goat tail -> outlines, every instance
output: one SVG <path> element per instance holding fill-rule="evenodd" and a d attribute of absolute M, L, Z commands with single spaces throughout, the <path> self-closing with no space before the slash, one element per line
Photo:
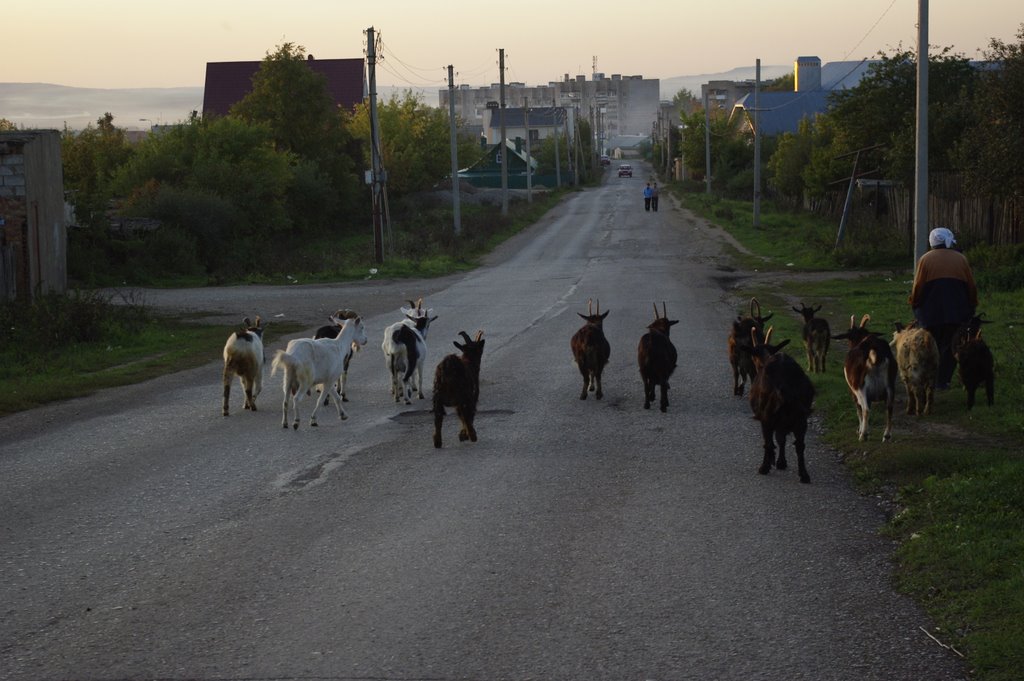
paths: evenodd
<path fill-rule="evenodd" d="M 275 375 L 280 367 L 285 374 L 287 374 L 287 369 L 293 365 L 293 358 L 286 352 L 280 349 L 276 351 L 271 367 L 271 376 Z"/>

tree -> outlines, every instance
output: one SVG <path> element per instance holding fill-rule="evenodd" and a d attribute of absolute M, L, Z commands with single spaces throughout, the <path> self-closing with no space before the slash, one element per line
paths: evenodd
<path fill-rule="evenodd" d="M 383 166 L 387 170 L 389 192 L 395 197 L 432 187 L 451 174 L 450 137 L 450 125 L 447 112 L 435 107 L 428 106 L 408 90 L 401 96 L 377 105 Z M 363 161 L 369 168 L 371 147 L 369 105 L 364 104 L 356 108 L 350 123 L 351 134 L 361 141 L 365 154 Z M 480 156 L 478 146 L 465 136 L 458 136 L 459 164 L 465 166 Z"/>
<path fill-rule="evenodd" d="M 0 117 L 0 131 L 11 131 L 16 130 L 15 124 L 9 120 L 5 118 Z"/>
<path fill-rule="evenodd" d="M 1006 43 L 994 38 L 985 54 L 988 64 L 981 72 L 973 106 L 974 118 L 958 147 L 957 154 L 967 174 L 968 185 L 977 192 L 994 196 L 1024 196 L 1024 172 L 1020 161 L 1024 156 L 1024 23 L 1018 29 L 1015 43 Z"/>
<path fill-rule="evenodd" d="M 767 92 L 791 92 L 795 91 L 795 76 L 792 72 L 769 81 L 762 86 L 762 91 Z"/>
<path fill-rule="evenodd" d="M 76 132 L 64 127 L 61 140 L 63 169 L 65 187 L 71 194 L 77 219 L 82 226 L 106 229 L 106 213 L 113 195 L 112 180 L 119 168 L 130 159 L 132 152 L 123 129 L 118 128 L 113 124 L 114 116 L 108 112 L 97 120 L 96 126 L 90 124 L 83 130 Z"/>
<path fill-rule="evenodd" d="M 673 96 L 673 108 L 680 110 L 680 117 L 690 114 L 699 109 L 702 105 L 700 98 L 687 88 L 682 88 Z"/>

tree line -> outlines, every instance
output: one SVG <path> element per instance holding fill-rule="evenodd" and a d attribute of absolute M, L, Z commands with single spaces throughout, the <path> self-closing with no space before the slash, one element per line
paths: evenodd
<path fill-rule="evenodd" d="M 762 140 L 762 193 L 794 206 L 806 206 L 835 190 L 835 183 L 851 176 L 851 153 L 862 149 L 860 169 L 876 171 L 870 177 L 888 180 L 900 186 L 913 187 L 915 167 L 916 53 L 899 48 L 880 56 L 857 86 L 830 93 L 828 111 L 800 122 L 798 130 Z M 1024 23 L 1011 43 L 992 38 L 983 60 L 975 63 L 947 47 L 929 55 L 929 170 L 931 174 L 956 174 L 965 193 L 1000 200 L 1019 201 L 1024 195 L 1024 167 L 1018 162 L 1024 152 Z M 712 181 L 716 192 L 737 198 L 750 196 L 753 186 L 753 151 L 750 133 L 730 111 L 709 111 Z M 684 126 L 673 148 L 680 149 L 690 177 L 705 180 L 705 112 L 699 107 L 679 115 Z"/>

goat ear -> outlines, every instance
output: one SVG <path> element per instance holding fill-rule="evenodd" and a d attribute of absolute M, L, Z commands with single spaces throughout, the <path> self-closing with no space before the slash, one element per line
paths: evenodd
<path fill-rule="evenodd" d="M 762 323 L 766 322 L 772 318 L 774 314 L 775 313 L 769 313 L 768 315 L 762 318 L 761 319 Z"/>
<path fill-rule="evenodd" d="M 814 308 L 813 311 L 815 313 L 821 310 L 822 309 L 822 305 L 820 304 Z"/>
<path fill-rule="evenodd" d="M 581 313 L 577 313 L 582 319 L 587 320 L 590 318 L 588 316 Z"/>
<path fill-rule="evenodd" d="M 245 328 L 249 328 L 252 324 L 249 318 L 247 316 L 245 317 L 244 317 L 242 321 Z"/>
<path fill-rule="evenodd" d="M 790 343 L 790 339 L 784 339 L 778 345 L 774 346 L 775 348 L 776 353 Z"/>
<path fill-rule="evenodd" d="M 600 314 L 600 317 L 602 320 L 606 318 L 608 315 L 610 311 L 606 311 L 602 314 Z"/>
<path fill-rule="evenodd" d="M 453 345 L 460 351 L 465 351 L 465 346 L 461 345 L 458 341 L 453 341 Z"/>
<path fill-rule="evenodd" d="M 803 310 L 797 309 L 795 306 L 791 308 L 793 311 L 798 313 L 799 314 L 803 314 Z"/>
<path fill-rule="evenodd" d="M 895 331 L 898 333 L 903 331 L 905 329 L 904 325 L 901 322 L 897 321 L 894 324 Z"/>
<path fill-rule="evenodd" d="M 679 323 L 679 320 L 667 320 L 668 325 L 671 326 L 676 324 Z"/>
<path fill-rule="evenodd" d="M 436 315 L 430 318 L 429 317 L 429 322 L 433 323 L 432 322 L 437 320 L 439 318 Z"/>

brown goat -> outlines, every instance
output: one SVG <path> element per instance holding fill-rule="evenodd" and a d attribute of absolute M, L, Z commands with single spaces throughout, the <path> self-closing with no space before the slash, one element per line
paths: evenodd
<path fill-rule="evenodd" d="M 464 345 L 453 341 L 453 345 L 462 352 L 461 356 L 453 354 L 446 355 L 436 367 L 433 391 L 433 409 L 435 424 L 433 443 L 436 449 L 442 445 L 441 429 L 445 415 L 445 406 L 454 406 L 462 426 L 459 432 L 459 440 L 477 442 L 477 436 L 474 426 L 474 422 L 479 395 L 479 374 L 484 343 L 483 332 L 479 330 L 475 339 L 471 339 L 465 331 L 459 332 L 465 341 Z"/>
<path fill-rule="evenodd" d="M 865 313 L 858 327 L 855 323 L 855 316 L 851 316 L 850 330 L 832 339 L 846 339 L 849 343 L 849 349 L 844 362 L 844 376 L 856 406 L 858 418 L 858 436 L 861 441 L 867 440 L 870 402 L 885 399 L 886 409 L 886 425 L 883 434 L 883 442 L 891 439 L 897 363 L 888 344 L 879 338 L 880 333 L 868 331 L 866 326 L 871 317 Z"/>
<path fill-rule="evenodd" d="M 773 465 L 779 470 L 787 469 L 785 446 L 787 434 L 792 433 L 798 461 L 799 480 L 803 483 L 810 483 L 805 461 L 805 439 L 815 393 L 813 385 L 797 361 L 779 351 L 790 342 L 786 339 L 777 345 L 770 345 L 772 329 L 768 328 L 762 342 L 752 330 L 752 346 L 749 352 L 758 372 L 751 384 L 749 400 L 755 419 L 760 422 L 763 442 L 763 459 L 758 471 L 762 475 L 768 474 Z M 777 458 L 775 451 L 775 442 L 778 446 Z"/>
<path fill-rule="evenodd" d="M 807 371 L 818 373 L 825 373 L 825 364 L 830 343 L 831 331 L 828 321 L 814 316 L 821 309 L 821 305 L 810 307 L 801 302 L 801 308 L 792 307 L 793 310 L 802 316 L 805 322 L 802 331 L 802 338 L 805 346 L 807 358 Z"/>
<path fill-rule="evenodd" d="M 667 395 L 669 388 L 668 380 L 676 368 L 677 362 L 677 351 L 669 338 L 671 326 L 677 324 L 679 320 L 668 320 L 664 301 L 661 315 L 654 304 L 655 320 L 647 326 L 648 332 L 640 340 L 637 351 L 639 368 L 644 388 L 644 408 L 648 410 L 655 397 L 655 388 L 660 385 L 660 410 L 666 413 L 669 402 Z"/>
<path fill-rule="evenodd" d="M 571 348 L 574 360 L 582 376 L 583 386 L 579 400 L 586 400 L 588 390 L 595 392 L 595 398 L 599 400 L 603 397 L 602 384 L 601 380 L 603 369 L 608 362 L 610 355 L 610 345 L 603 332 L 603 321 L 610 312 L 600 313 L 600 305 L 598 300 L 596 313 L 594 312 L 592 301 L 588 301 L 588 315 L 576 313 L 587 322 L 571 338 Z"/>
<path fill-rule="evenodd" d="M 981 330 L 979 327 L 974 335 L 963 343 L 956 351 L 956 358 L 958 362 L 960 379 L 967 393 L 967 407 L 969 411 L 975 404 L 975 394 L 978 387 L 984 382 L 987 401 L 987 405 L 991 407 L 994 402 L 994 360 L 991 352 L 986 343 L 981 337 Z"/>
<path fill-rule="evenodd" d="M 750 302 L 750 316 L 746 317 L 740 316 L 732 323 L 732 329 L 728 339 L 728 354 L 734 377 L 734 395 L 739 396 L 743 395 L 746 382 L 748 378 L 752 381 L 756 373 L 750 352 L 751 346 L 752 330 L 756 331 L 758 341 L 763 340 L 764 323 L 774 315 L 772 313 L 762 318 L 760 305 L 756 298 L 752 298 Z"/>
<path fill-rule="evenodd" d="M 931 413 L 939 361 L 939 348 L 933 336 L 926 329 L 913 326 L 905 327 L 897 321 L 890 347 L 893 349 L 900 376 L 906 388 L 907 394 L 906 414 L 911 415 L 926 415 Z"/>

